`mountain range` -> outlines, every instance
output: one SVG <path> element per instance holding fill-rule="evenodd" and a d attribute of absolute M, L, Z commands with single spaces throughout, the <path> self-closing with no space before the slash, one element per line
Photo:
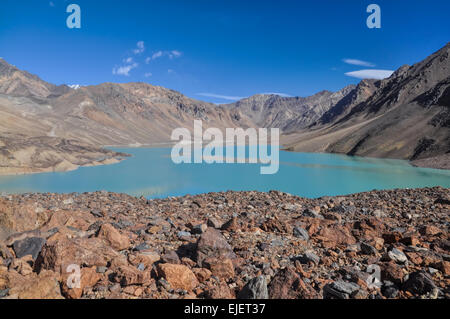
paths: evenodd
<path fill-rule="evenodd" d="M 412 160 L 418 165 L 449 168 L 450 138 L 450 43 L 414 66 L 402 66 L 387 79 L 379 80 L 363 80 L 357 85 L 350 85 L 336 92 L 322 91 L 309 97 L 283 97 L 276 95 L 257 95 L 226 105 L 217 105 L 189 98 L 176 91 L 144 83 L 106 83 L 90 86 L 72 86 L 51 84 L 0 59 L 0 174 L 11 174 L 73 169 L 81 165 L 107 164 L 122 159 L 127 155 L 101 149 L 105 146 L 143 146 L 169 142 L 172 129 L 179 127 L 192 128 L 194 119 L 202 119 L 205 127 L 279 127 L 282 133 L 281 142 L 288 151 L 327 152 L 361 156 L 393 158 Z"/>

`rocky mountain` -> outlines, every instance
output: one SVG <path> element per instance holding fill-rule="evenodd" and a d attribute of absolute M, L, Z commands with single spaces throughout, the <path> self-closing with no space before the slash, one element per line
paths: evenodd
<path fill-rule="evenodd" d="M 318 120 L 337 103 L 355 89 L 355 86 L 351 85 L 337 92 L 323 91 L 308 97 L 282 97 L 278 95 L 266 95 L 262 94 L 253 96 L 223 107 L 233 110 L 245 118 L 256 127 L 275 127 L 280 128 L 282 132 L 290 132 L 305 128 Z"/>
<path fill-rule="evenodd" d="M 409 159 L 413 160 L 439 156 L 450 152 L 450 60 L 449 56 L 450 44 L 413 66 L 404 66 L 399 69 L 389 78 L 374 82 L 363 81 L 358 87 L 363 93 L 354 92 L 353 97 L 357 96 L 361 103 L 345 103 L 344 100 L 338 103 L 318 121 L 320 125 L 291 135 L 286 139 L 289 149 L 299 151 L 316 151 L 341 153 L 364 156 Z"/>
<path fill-rule="evenodd" d="M 0 93 L 16 96 L 20 96 L 40 98 L 44 98 L 61 95 L 71 90 L 68 86 L 64 85 L 58 86 L 48 83 L 42 80 L 37 76 L 21 70 L 14 66 L 9 64 L 4 60 L 0 58 Z"/>
<path fill-rule="evenodd" d="M 439 157 L 450 152 L 450 74 L 449 44 L 414 66 L 403 66 L 389 78 L 380 81 L 364 80 L 357 85 L 350 85 L 337 92 L 322 91 L 310 97 L 283 97 L 276 95 L 256 95 L 231 104 L 219 106 L 189 98 L 176 91 L 144 83 L 130 83 L 122 84 L 108 83 L 73 88 L 65 85 L 55 86 L 0 59 L 0 136 L 8 136 L 8 144 L 3 147 L 3 152 L 17 136 L 19 145 L 25 137 L 49 141 L 46 137 L 75 141 L 83 146 L 96 147 L 111 145 L 124 146 L 136 146 L 170 142 L 171 131 L 178 127 L 192 128 L 194 119 L 202 119 L 205 127 L 279 127 L 283 133 L 281 142 L 290 150 L 316 152 L 331 152 L 365 156 L 420 160 L 433 157 L 433 163 L 443 162 Z M 90 148 L 91 158 L 95 158 L 102 150 Z M 54 154 L 53 164 L 62 159 Z M 72 165 L 79 165 L 80 161 L 73 161 Z M 5 158 L 2 165 L 9 165 Z"/>

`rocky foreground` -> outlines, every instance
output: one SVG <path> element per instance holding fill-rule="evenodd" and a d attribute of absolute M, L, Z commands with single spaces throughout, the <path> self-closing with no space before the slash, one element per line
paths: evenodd
<path fill-rule="evenodd" d="M 27 194 L 0 197 L 0 298 L 341 298 L 450 298 L 450 244 L 449 235 L 450 190 L 438 187 L 412 190 L 376 191 L 340 197 L 327 197 L 311 200 L 279 192 L 227 192 L 154 200 L 104 192 L 77 194 Z M 81 279 L 78 285 L 71 272 L 78 266 L 81 270 Z M 381 281 L 377 287 L 376 277 Z"/>

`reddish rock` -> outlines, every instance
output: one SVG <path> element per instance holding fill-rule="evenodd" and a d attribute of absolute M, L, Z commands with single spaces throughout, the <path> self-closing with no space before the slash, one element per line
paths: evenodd
<path fill-rule="evenodd" d="M 232 259 L 236 258 L 232 248 L 225 239 L 221 233 L 217 230 L 212 228 L 208 228 L 205 233 L 203 233 L 197 243 L 196 256 L 198 265 L 202 266 L 203 261 L 207 258 L 213 257 L 218 258 L 227 258 Z"/>
<path fill-rule="evenodd" d="M 231 289 L 225 283 L 221 283 L 217 286 L 215 286 L 209 289 L 205 292 L 205 297 L 209 299 L 235 299 L 235 295 Z"/>
<path fill-rule="evenodd" d="M 173 289 L 183 289 L 188 291 L 192 291 L 199 283 L 196 277 L 192 271 L 188 267 L 184 265 L 168 264 L 158 264 L 158 275 L 166 279 L 169 283 Z"/>
<path fill-rule="evenodd" d="M 193 268 L 192 270 L 195 275 L 200 283 L 204 283 L 206 281 L 212 276 L 212 272 L 208 269 L 204 268 Z"/>
<path fill-rule="evenodd" d="M 99 232 L 97 236 L 104 239 L 108 242 L 111 247 L 117 250 L 123 250 L 129 248 L 130 244 L 130 242 L 129 238 L 125 235 L 123 235 L 116 229 L 110 224 L 103 224 L 101 227 Z"/>
<path fill-rule="evenodd" d="M 61 273 L 66 270 L 68 266 L 73 264 L 78 265 L 85 265 L 86 267 L 99 266 L 106 266 L 108 262 L 119 255 L 110 246 L 105 245 L 104 241 L 98 238 L 80 238 L 72 239 L 62 238 L 62 239 L 51 244 L 47 243 L 43 248 L 39 256 L 36 261 L 36 268 L 39 272 L 40 269 L 49 269 Z"/>
<path fill-rule="evenodd" d="M 135 267 L 123 265 L 118 267 L 115 271 L 115 281 L 119 283 L 123 286 L 138 285 L 148 285 L 151 281 L 150 270 L 140 270 Z"/>
<path fill-rule="evenodd" d="M 325 248 L 334 247 L 338 245 L 348 245 L 355 244 L 356 240 L 351 233 L 347 228 L 334 225 L 334 226 L 322 228 L 318 234 L 318 238 L 322 240 Z"/>
<path fill-rule="evenodd" d="M 294 268 L 290 267 L 287 267 L 276 274 L 268 286 L 269 294 L 270 299 L 313 299 L 318 298 L 317 292 L 308 284 L 305 283 L 296 272 Z"/>
<path fill-rule="evenodd" d="M 222 259 L 214 258 L 207 258 L 203 263 L 207 268 L 211 270 L 212 275 L 213 275 L 221 279 L 227 280 L 230 279 L 234 278 L 235 274 L 233 263 L 230 259 L 226 258 Z"/>
<path fill-rule="evenodd" d="M 74 274 L 70 273 L 64 273 L 62 276 L 62 286 L 61 284 L 62 293 L 66 298 L 73 299 L 78 299 L 82 297 L 83 291 L 85 288 L 92 287 L 99 281 L 101 276 L 96 272 L 96 266 L 91 268 L 85 268 L 81 269 L 81 276 L 79 282 L 79 287 L 71 287 L 71 283 L 72 285 L 74 281 L 70 281 L 70 276 Z"/>

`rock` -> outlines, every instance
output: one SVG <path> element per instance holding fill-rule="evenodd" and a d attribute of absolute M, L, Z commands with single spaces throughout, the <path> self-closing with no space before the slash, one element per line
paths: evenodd
<path fill-rule="evenodd" d="M 202 283 L 206 281 L 212 276 L 212 272 L 208 269 L 204 268 L 193 268 L 192 270 L 193 272 L 196 276 L 199 282 Z"/>
<path fill-rule="evenodd" d="M 267 283 L 265 276 L 258 276 L 258 277 L 251 279 L 243 288 L 238 295 L 238 299 L 269 299 Z"/>
<path fill-rule="evenodd" d="M 442 233 L 441 229 L 433 225 L 427 225 L 420 228 L 420 232 L 422 235 L 429 236 L 434 236 Z"/>
<path fill-rule="evenodd" d="M 392 248 L 388 253 L 388 255 L 389 259 L 395 262 L 402 264 L 406 262 L 408 260 L 406 255 L 403 252 L 396 248 Z"/>
<path fill-rule="evenodd" d="M 14 251 L 17 258 L 21 258 L 27 255 L 31 255 L 34 261 L 36 259 L 46 241 L 45 239 L 37 237 L 31 237 L 21 240 L 15 241 L 12 246 Z"/>
<path fill-rule="evenodd" d="M 334 225 L 335 226 L 325 227 L 320 230 L 318 234 L 319 238 L 323 241 L 324 246 L 327 248 L 334 247 L 338 245 L 342 245 L 346 246 L 351 245 L 356 243 L 355 239 L 351 233 L 347 228 L 341 227 Z"/>
<path fill-rule="evenodd" d="M 313 263 L 317 265 L 318 265 L 320 261 L 320 257 L 315 254 L 315 253 L 311 251 L 307 251 L 302 255 L 296 258 L 298 260 L 302 263 L 304 264 Z"/>
<path fill-rule="evenodd" d="M 293 231 L 293 235 L 298 238 L 302 240 L 307 241 L 309 240 L 309 235 L 307 231 L 303 228 L 299 227 L 294 227 Z"/>
<path fill-rule="evenodd" d="M 196 259 L 199 266 L 202 266 L 203 261 L 207 258 L 213 257 L 218 258 L 227 258 L 232 259 L 236 258 L 231 246 L 230 246 L 221 233 L 217 230 L 212 228 L 208 228 L 205 233 L 203 233 L 197 243 L 196 255 Z"/>
<path fill-rule="evenodd" d="M 360 290 L 360 286 L 354 283 L 348 282 L 342 280 L 338 280 L 324 286 L 323 293 L 324 299 L 348 299 L 356 294 Z"/>
<path fill-rule="evenodd" d="M 397 264 L 393 262 L 388 262 L 390 263 L 384 263 L 380 265 L 381 271 L 381 280 L 384 281 L 389 281 L 393 282 L 398 285 L 400 285 L 403 281 L 405 275 L 401 267 L 397 265 Z"/>
<path fill-rule="evenodd" d="M 361 242 L 360 246 L 361 252 L 367 255 L 375 255 L 377 254 L 377 250 L 376 248 L 372 246 L 367 243 L 363 242 Z"/>
<path fill-rule="evenodd" d="M 239 228 L 238 227 L 237 219 L 238 218 L 234 217 L 233 218 L 225 223 L 221 226 L 221 230 L 228 231 L 228 232 L 235 231 Z"/>
<path fill-rule="evenodd" d="M 376 209 L 378 210 L 374 210 L 372 214 L 373 216 L 377 218 L 381 218 L 386 217 L 386 212 L 385 214 L 382 210 Z"/>
<path fill-rule="evenodd" d="M 207 222 L 207 226 L 210 227 L 217 229 L 220 229 L 222 227 L 222 223 L 216 218 L 213 217 L 209 218 Z"/>
<path fill-rule="evenodd" d="M 134 266 L 139 266 L 137 265 L 142 264 L 147 268 L 151 268 L 153 264 L 157 262 L 161 259 L 160 255 L 155 252 L 154 252 L 148 251 L 150 252 L 142 252 L 135 255 L 128 254 L 128 261 Z"/>
<path fill-rule="evenodd" d="M 233 299 L 235 298 L 234 294 L 228 286 L 227 284 L 221 282 L 218 286 L 215 286 L 209 289 L 205 292 L 205 297 L 209 299 Z"/>
<path fill-rule="evenodd" d="M 234 278 L 235 274 L 234 268 L 233 264 L 231 260 L 227 258 L 209 258 L 205 260 L 204 260 L 203 264 L 211 271 L 212 275 L 213 275 L 221 279 L 227 280 L 230 279 Z"/>
<path fill-rule="evenodd" d="M 129 248 L 130 244 L 130 241 L 128 237 L 122 234 L 110 224 L 103 224 L 100 229 L 98 234 L 97 237 L 105 239 L 110 245 L 113 248 L 120 251 Z"/>
<path fill-rule="evenodd" d="M 190 239 L 191 235 L 191 233 L 189 232 L 184 231 L 180 231 L 177 233 L 177 237 L 182 240 L 189 239 Z"/>
<path fill-rule="evenodd" d="M 116 252 L 110 247 L 105 245 L 104 241 L 98 238 L 77 238 L 73 239 L 63 238 L 51 244 L 47 243 L 43 248 L 40 254 L 36 260 L 35 267 L 39 272 L 42 269 L 48 269 L 57 272 L 64 272 L 68 266 L 73 264 L 78 265 L 85 265 L 86 267 L 99 266 L 107 266 L 109 261 L 118 256 Z"/>
<path fill-rule="evenodd" d="M 306 217 L 319 218 L 323 218 L 319 213 L 319 212 L 313 209 L 309 209 L 309 208 L 303 211 L 302 215 Z"/>
<path fill-rule="evenodd" d="M 158 264 L 158 275 L 166 280 L 170 284 L 173 289 L 183 289 L 188 291 L 192 291 L 199 283 L 196 277 L 192 271 L 188 267 L 183 265 L 167 264 Z"/>
<path fill-rule="evenodd" d="M 90 268 L 85 268 L 81 269 L 81 275 L 79 283 L 79 287 L 71 287 L 72 281 L 69 280 L 69 276 L 73 273 L 64 273 L 62 277 L 62 283 L 61 287 L 62 293 L 66 298 L 73 299 L 78 299 L 82 297 L 83 291 L 85 288 L 92 287 L 99 281 L 101 277 L 97 272 L 96 267 L 92 267 Z"/>
<path fill-rule="evenodd" d="M 13 298 L 22 299 L 63 299 L 61 292 L 57 274 L 51 271 L 44 270 L 37 276 L 32 276 L 23 282 L 19 285 L 14 287 L 9 290 L 9 296 Z"/>
<path fill-rule="evenodd" d="M 442 272 L 445 276 L 449 276 L 450 274 L 450 262 L 448 261 L 441 261 L 438 265 L 438 267 Z"/>
<path fill-rule="evenodd" d="M 293 267 L 288 267 L 279 271 L 273 278 L 268 287 L 269 295 L 269 299 L 317 299 L 318 296 L 315 290 L 308 284 L 304 282 L 296 272 Z"/>
<path fill-rule="evenodd" d="M 161 260 L 163 263 L 176 264 L 180 264 L 181 262 L 179 257 L 177 253 L 173 250 L 172 250 L 161 256 Z"/>
<path fill-rule="evenodd" d="M 194 234 L 201 234 L 205 232 L 208 227 L 206 226 L 208 225 L 201 223 L 203 224 L 198 224 L 193 226 L 191 230 L 191 233 Z"/>
<path fill-rule="evenodd" d="M 145 251 L 150 249 L 150 246 L 146 243 L 142 243 L 138 245 L 132 250 L 137 251 Z"/>
<path fill-rule="evenodd" d="M 392 299 L 397 297 L 399 293 L 399 291 L 392 282 L 386 281 L 383 286 L 381 290 L 383 295 L 387 298 L 388 298 Z"/>
<path fill-rule="evenodd" d="M 122 265 L 117 267 L 114 272 L 115 277 L 115 281 L 119 283 L 123 286 L 138 285 L 147 285 L 151 282 L 151 278 L 150 271 L 146 270 L 144 271 L 137 269 L 137 267 Z"/>
<path fill-rule="evenodd" d="M 428 293 L 432 293 L 434 289 L 438 289 L 435 284 L 428 274 L 424 272 L 420 271 L 416 272 L 410 274 L 408 280 L 403 284 L 403 289 L 408 291 L 416 295 L 422 296 Z"/>

